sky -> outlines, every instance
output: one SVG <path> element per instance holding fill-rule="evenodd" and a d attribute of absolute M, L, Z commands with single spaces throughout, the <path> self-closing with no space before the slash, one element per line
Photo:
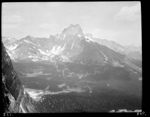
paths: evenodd
<path fill-rule="evenodd" d="M 118 2 L 6 2 L 2 2 L 2 36 L 13 37 L 19 39 L 25 37 L 29 35 L 36 37 L 48 37 L 52 35 L 60 34 L 63 30 L 63 29 L 67 27 L 71 24 L 79 24 L 82 29 L 84 34 L 89 33 L 93 34 L 93 37 L 97 37 L 103 39 L 111 40 L 116 42 L 122 45 L 130 45 L 141 46 L 142 37 L 141 36 L 141 2 L 123 2 Z"/>

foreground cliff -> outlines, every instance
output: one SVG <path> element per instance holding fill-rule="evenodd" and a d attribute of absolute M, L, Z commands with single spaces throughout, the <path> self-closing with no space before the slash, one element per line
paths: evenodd
<path fill-rule="evenodd" d="M 21 113 L 36 112 L 35 108 L 34 110 L 34 105 L 32 103 L 33 101 L 26 92 L 25 92 L 23 87 L 18 77 L 16 72 L 13 67 L 12 63 L 9 56 L 8 55 L 2 42 L 1 42 L 2 60 L 2 98 L 3 112 L 6 113 Z"/>

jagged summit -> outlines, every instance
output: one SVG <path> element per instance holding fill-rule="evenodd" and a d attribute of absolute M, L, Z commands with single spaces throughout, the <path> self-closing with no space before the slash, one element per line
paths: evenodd
<path fill-rule="evenodd" d="M 73 27 L 80 28 L 82 27 L 78 24 L 70 24 L 69 27 Z"/>
<path fill-rule="evenodd" d="M 36 38 L 34 36 L 28 35 L 24 38 Z"/>
<path fill-rule="evenodd" d="M 72 25 L 74 24 L 70 24 L 69 27 L 64 29 L 61 34 L 61 35 L 65 36 L 63 35 L 68 36 L 74 35 L 72 36 L 77 35 L 83 36 L 84 35 L 80 25 L 78 24 Z"/>

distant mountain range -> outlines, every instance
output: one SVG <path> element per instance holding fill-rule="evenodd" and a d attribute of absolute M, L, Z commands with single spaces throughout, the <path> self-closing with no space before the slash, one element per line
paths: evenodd
<path fill-rule="evenodd" d="M 51 59 L 55 56 L 58 56 L 65 61 L 69 61 L 76 58 L 79 53 L 82 53 L 83 49 L 84 49 L 87 47 L 87 49 L 91 48 L 92 50 L 94 46 L 92 47 L 88 45 L 90 45 L 94 44 L 94 45 L 98 43 L 100 45 L 98 46 L 104 47 L 101 45 L 103 45 L 116 52 L 126 56 L 127 58 L 131 58 L 137 60 L 142 60 L 142 56 L 141 47 L 129 46 L 123 46 L 113 41 L 109 41 L 105 39 L 101 39 L 93 37 L 92 34 L 89 33 L 84 35 L 82 30 L 79 24 L 73 25 L 71 24 L 69 27 L 64 29 L 61 34 L 54 35 L 50 35 L 50 37 L 48 38 L 36 38 L 32 36 L 26 36 L 26 37 L 19 40 L 18 40 L 14 38 L 6 37 L 2 37 L 2 40 L 7 49 L 8 52 L 11 58 L 15 60 L 30 59 L 32 58 L 34 62 L 35 61 L 40 59 L 43 60 L 53 60 Z M 94 50 L 93 49 L 92 54 L 97 52 L 98 51 Z M 42 55 L 42 59 L 41 57 Z"/>
<path fill-rule="evenodd" d="M 92 34 L 88 33 L 85 35 L 87 38 L 91 38 L 91 40 L 93 40 L 102 45 L 104 45 L 113 50 L 120 53 L 125 55 L 129 58 L 135 59 L 138 60 L 142 60 L 142 50 L 141 46 L 137 46 L 139 47 L 133 45 L 125 46 L 123 46 L 113 41 L 111 41 L 104 39 L 100 39 L 95 37 L 94 38 Z"/>
<path fill-rule="evenodd" d="M 13 61 L 17 62 L 21 61 L 26 62 L 34 62 L 55 63 L 76 63 L 86 65 L 98 65 L 103 66 L 108 65 L 120 67 L 129 66 L 139 71 L 141 71 L 141 51 L 140 49 L 133 46 L 129 47 L 125 47 L 120 45 L 115 42 L 96 38 L 93 37 L 92 34 L 88 34 L 84 35 L 82 30 L 79 24 L 73 25 L 71 24 L 69 27 L 64 29 L 61 34 L 54 35 L 50 35 L 50 37 L 48 38 L 36 38 L 32 36 L 26 36 L 26 37 L 19 40 L 3 37 L 3 42 L 6 48 L 9 55 Z M 134 63 L 140 63 L 140 65 L 136 66 L 138 65 Z M 133 63 L 133 61 L 137 61 Z"/>

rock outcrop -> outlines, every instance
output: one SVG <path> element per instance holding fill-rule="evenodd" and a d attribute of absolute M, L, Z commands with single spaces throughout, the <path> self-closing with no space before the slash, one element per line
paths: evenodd
<path fill-rule="evenodd" d="M 3 112 L 6 113 L 21 113 L 36 112 L 33 102 L 33 101 L 29 96 L 24 90 L 24 88 L 20 81 L 16 72 L 13 67 L 11 60 L 4 47 L 2 41 L 1 43 L 2 61 L 1 60 L 2 64 L 2 98 Z"/>

